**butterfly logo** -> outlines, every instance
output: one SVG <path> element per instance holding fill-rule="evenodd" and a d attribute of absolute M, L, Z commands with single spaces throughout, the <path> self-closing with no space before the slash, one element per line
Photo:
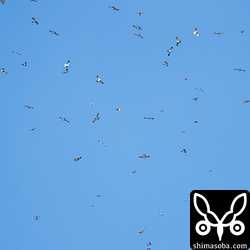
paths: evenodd
<path fill-rule="evenodd" d="M 230 231 L 233 235 L 238 236 L 242 234 L 245 230 L 245 226 L 243 222 L 239 220 L 235 219 L 245 210 L 247 203 L 247 195 L 246 193 L 242 193 L 236 196 L 233 200 L 230 207 L 230 210 L 223 215 L 221 219 L 219 219 L 217 215 L 212 211 L 210 210 L 210 206 L 206 198 L 202 195 L 198 193 L 194 193 L 193 200 L 194 206 L 197 212 L 202 216 L 203 216 L 204 220 L 201 220 L 196 224 L 195 229 L 198 234 L 202 236 L 208 235 L 212 227 L 218 228 L 217 229 L 217 233 L 219 241 L 221 242 L 224 231 L 224 227 L 229 227 Z M 206 213 L 202 212 L 197 203 L 198 199 L 201 199 L 205 204 L 206 209 Z M 236 207 L 235 209 L 235 205 L 242 197 L 243 199 L 243 205 L 239 211 L 235 213 Z M 230 214 L 232 218 L 229 223 L 224 223 L 226 219 Z M 211 222 L 211 219 L 213 219 L 213 222 Z"/>

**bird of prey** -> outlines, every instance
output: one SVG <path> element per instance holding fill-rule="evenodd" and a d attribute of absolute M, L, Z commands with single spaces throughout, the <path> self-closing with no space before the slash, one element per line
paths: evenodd
<path fill-rule="evenodd" d="M 200 88 L 194 88 L 199 91 L 204 92 L 204 90 Z"/>
<path fill-rule="evenodd" d="M 69 123 L 69 119 L 68 121 L 67 119 L 63 117 L 59 117 L 61 120 Z"/>
<path fill-rule="evenodd" d="M 109 6 L 109 8 L 115 11 L 119 11 L 119 9 L 114 6 Z"/>
<path fill-rule="evenodd" d="M 245 99 L 243 103 L 249 103 L 250 101 L 250 99 L 246 100 Z"/>
<path fill-rule="evenodd" d="M 138 171 L 136 170 L 131 171 L 132 174 L 134 174 Z"/>
<path fill-rule="evenodd" d="M 146 226 L 142 228 L 141 228 L 139 232 L 137 232 L 142 234 L 145 230 L 146 228 Z"/>
<path fill-rule="evenodd" d="M 21 64 L 23 65 L 21 66 L 27 66 L 27 62 L 25 62 Z"/>
<path fill-rule="evenodd" d="M 57 36 L 58 36 L 60 35 L 56 32 L 57 31 L 51 30 L 48 31 Z"/>
<path fill-rule="evenodd" d="M 31 128 L 30 131 L 33 131 L 37 128 L 35 127 L 33 128 Z"/>
<path fill-rule="evenodd" d="M 197 28 L 195 28 L 193 32 L 193 34 L 197 37 L 199 37 L 199 33 Z"/>
<path fill-rule="evenodd" d="M 224 32 L 214 32 L 214 34 L 220 35 L 224 34 Z"/>
<path fill-rule="evenodd" d="M 10 51 L 13 53 L 17 55 L 22 55 L 20 53 L 15 51 Z"/>
<path fill-rule="evenodd" d="M 198 123 L 198 121 L 197 120 L 193 120 L 193 123 Z"/>
<path fill-rule="evenodd" d="M 181 42 L 181 41 L 177 36 L 176 38 L 176 46 L 178 46 Z"/>
<path fill-rule="evenodd" d="M 163 65 L 168 66 L 168 61 L 164 61 L 163 64 Z"/>
<path fill-rule="evenodd" d="M 40 216 L 35 216 L 34 215 L 33 220 L 40 220 Z"/>
<path fill-rule="evenodd" d="M 234 68 L 235 71 L 244 72 L 247 70 L 240 68 Z"/>
<path fill-rule="evenodd" d="M 186 153 L 187 153 L 186 149 L 182 149 L 181 152 Z"/>
<path fill-rule="evenodd" d="M 169 57 L 172 52 L 173 48 L 173 47 L 171 47 L 171 48 L 167 50 L 168 54 Z"/>
<path fill-rule="evenodd" d="M 208 172 L 213 172 L 213 170 L 208 170 Z"/>
<path fill-rule="evenodd" d="M 139 158 L 144 159 L 149 158 L 151 156 L 144 154 L 142 155 L 140 155 Z"/>
<path fill-rule="evenodd" d="M 194 97 L 193 100 L 196 101 L 198 100 L 198 97 Z"/>
<path fill-rule="evenodd" d="M 68 71 L 70 64 L 70 60 L 68 60 L 67 63 L 64 64 L 64 65 L 66 72 L 67 74 L 68 72 Z"/>
<path fill-rule="evenodd" d="M 144 119 L 149 120 L 154 120 L 154 117 L 146 116 L 148 117 L 143 117 Z"/>
<path fill-rule="evenodd" d="M 104 84 L 104 83 L 98 75 L 97 74 L 97 78 L 96 82 L 99 83 Z"/>
<path fill-rule="evenodd" d="M 97 198 L 101 198 L 101 195 L 97 194 L 96 196 Z"/>
<path fill-rule="evenodd" d="M 143 11 L 139 12 L 137 12 L 137 15 L 140 16 L 145 12 Z"/>
<path fill-rule="evenodd" d="M 23 106 L 28 109 L 34 109 L 34 107 L 27 105 Z"/>
<path fill-rule="evenodd" d="M 0 0 L 3 5 L 5 2 L 5 0 Z"/>
<path fill-rule="evenodd" d="M 82 157 L 78 157 L 74 158 L 74 160 L 75 162 L 80 160 Z"/>
<path fill-rule="evenodd" d="M 5 74 L 7 74 L 7 73 L 4 68 L 1 68 L 0 71 Z"/>
<path fill-rule="evenodd" d="M 143 29 L 139 26 L 134 25 L 132 26 L 138 30 L 142 30 Z"/>
<path fill-rule="evenodd" d="M 39 24 L 37 19 L 33 17 L 32 18 L 32 23 L 34 23 L 38 25 Z"/>
<path fill-rule="evenodd" d="M 99 114 L 100 113 L 97 113 L 92 122 L 93 123 L 98 120 L 100 119 Z"/>
<path fill-rule="evenodd" d="M 120 111 L 123 109 L 119 107 L 117 108 L 115 108 L 115 110 Z"/>
<path fill-rule="evenodd" d="M 153 244 L 150 242 L 148 242 L 147 246 L 151 246 Z"/>
<path fill-rule="evenodd" d="M 143 36 L 142 35 L 137 33 L 138 34 L 133 34 L 138 37 L 143 38 Z"/>

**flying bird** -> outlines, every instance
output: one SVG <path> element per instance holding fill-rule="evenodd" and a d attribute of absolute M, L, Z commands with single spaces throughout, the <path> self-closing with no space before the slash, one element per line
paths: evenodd
<path fill-rule="evenodd" d="M 57 31 L 51 30 L 48 31 L 57 36 L 58 36 L 60 35 L 56 32 Z"/>
<path fill-rule="evenodd" d="M 114 6 L 109 6 L 109 8 L 115 11 L 119 11 L 119 9 Z"/>
<path fill-rule="evenodd" d="M 170 56 L 172 52 L 173 48 L 172 46 L 171 48 L 167 50 L 168 54 L 168 56 Z"/>
<path fill-rule="evenodd" d="M 194 88 L 199 91 L 204 92 L 204 90 L 200 88 Z"/>
<path fill-rule="evenodd" d="M 30 129 L 31 133 L 33 131 L 35 131 L 36 127 Z"/>
<path fill-rule="evenodd" d="M 142 38 L 144 37 L 140 34 L 133 34 L 138 37 Z"/>
<path fill-rule="evenodd" d="M 31 2 L 37 2 L 37 0 L 31 0 Z"/>
<path fill-rule="evenodd" d="M 224 32 L 214 32 L 214 34 L 220 35 L 224 34 Z"/>
<path fill-rule="evenodd" d="M 33 220 L 40 220 L 40 216 L 35 216 L 34 215 Z"/>
<path fill-rule="evenodd" d="M 68 71 L 70 64 L 70 60 L 68 60 L 67 63 L 64 64 L 64 65 L 66 72 L 67 74 L 68 72 Z"/>
<path fill-rule="evenodd" d="M 240 68 L 234 68 L 235 71 L 244 72 L 247 70 Z"/>
<path fill-rule="evenodd" d="M 185 77 L 184 80 L 187 81 L 189 77 L 189 75 Z"/>
<path fill-rule="evenodd" d="M 186 131 L 181 131 L 181 133 L 186 133 Z"/>
<path fill-rule="evenodd" d="M 99 114 L 100 113 L 97 113 L 92 122 L 93 123 L 98 120 L 100 119 Z"/>
<path fill-rule="evenodd" d="M 150 242 L 148 242 L 147 246 L 151 246 L 153 244 Z"/>
<path fill-rule="evenodd" d="M 164 61 L 163 64 L 164 65 L 168 67 L 168 61 Z"/>
<path fill-rule="evenodd" d="M 32 18 L 32 23 L 34 23 L 38 25 L 39 23 L 37 19 L 33 17 Z"/>
<path fill-rule="evenodd" d="M 144 154 L 142 155 L 140 155 L 139 158 L 144 159 L 149 158 L 151 156 Z"/>
<path fill-rule="evenodd" d="M 27 66 L 27 62 L 25 62 L 21 64 L 23 65 L 21 66 Z"/>
<path fill-rule="evenodd" d="M 164 109 L 159 109 L 158 112 L 164 112 Z"/>
<path fill-rule="evenodd" d="M 123 109 L 119 107 L 117 108 L 115 108 L 115 110 L 120 111 Z"/>
<path fill-rule="evenodd" d="M 28 109 L 34 109 L 34 107 L 27 105 L 23 106 Z"/>
<path fill-rule="evenodd" d="M 186 153 L 187 153 L 186 149 L 182 149 L 181 152 Z"/>
<path fill-rule="evenodd" d="M 5 2 L 5 0 L 0 0 L 3 5 Z"/>
<path fill-rule="evenodd" d="M 68 121 L 67 119 L 63 117 L 59 117 L 61 120 L 66 122 L 69 123 L 69 119 Z"/>
<path fill-rule="evenodd" d="M 199 37 L 200 36 L 197 28 L 195 28 L 193 32 L 193 34 L 197 37 Z"/>
<path fill-rule="evenodd" d="M 198 121 L 197 120 L 193 120 L 193 123 L 198 123 Z"/>
<path fill-rule="evenodd" d="M 136 170 L 131 171 L 132 174 L 134 174 L 138 171 Z"/>
<path fill-rule="evenodd" d="M 213 170 L 208 170 L 208 172 L 213 172 Z"/>
<path fill-rule="evenodd" d="M 146 116 L 148 117 L 143 117 L 144 119 L 149 120 L 154 120 L 154 117 Z"/>
<path fill-rule="evenodd" d="M 5 74 L 7 74 L 7 73 L 4 68 L 1 68 L 0 71 Z"/>
<path fill-rule="evenodd" d="M 74 158 L 74 160 L 75 162 L 80 160 L 82 157 L 78 157 Z"/>
<path fill-rule="evenodd" d="M 176 38 L 176 46 L 178 46 L 181 42 L 181 41 L 177 36 Z"/>
<path fill-rule="evenodd" d="M 97 198 L 101 198 L 101 195 L 97 194 L 96 196 Z"/>
<path fill-rule="evenodd" d="M 193 100 L 196 101 L 198 100 L 198 97 L 194 97 Z"/>
<path fill-rule="evenodd" d="M 244 30 L 239 31 L 242 33 L 244 33 Z"/>
<path fill-rule="evenodd" d="M 140 16 L 145 12 L 143 11 L 139 12 L 137 12 L 137 15 Z"/>
<path fill-rule="evenodd" d="M 98 75 L 97 74 L 97 78 L 96 82 L 99 83 L 104 84 L 104 83 Z"/>
<path fill-rule="evenodd" d="M 139 26 L 134 25 L 132 26 L 138 30 L 142 30 L 143 29 Z"/>
<path fill-rule="evenodd" d="M 245 99 L 243 103 L 249 103 L 250 101 L 250 99 L 246 100 Z"/>

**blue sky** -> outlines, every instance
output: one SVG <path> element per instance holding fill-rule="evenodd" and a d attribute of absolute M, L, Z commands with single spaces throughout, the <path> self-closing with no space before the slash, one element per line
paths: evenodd
<path fill-rule="evenodd" d="M 1 31 L 0 65 L 8 74 L 0 73 L 1 145 L 1 168 L 0 181 L 1 193 L 0 248 L 6 250 L 98 249 L 120 250 L 146 249 L 148 241 L 152 242 L 151 250 L 174 249 L 189 249 L 189 194 L 194 189 L 249 189 L 249 117 L 250 103 L 242 103 L 250 98 L 249 73 L 249 12 L 250 4 L 247 0 L 233 1 L 140 1 L 89 1 L 51 1 L 8 0 L 0 6 Z M 69 73 L 63 75 L 64 65 L 70 59 Z M 93 117 L 99 112 L 101 119 L 92 124 Z M 139 159 L 138 156 L 144 153 L 151 156 L 147 159 Z M 105 84 L 96 83 L 97 74 L 101 77 Z M 176 48 L 175 41 L 177 35 L 182 43 Z M 194 28 L 198 28 L 200 38 L 193 34 Z M 168 57 L 167 51 L 173 45 L 173 53 Z M 132 25 L 140 25 L 143 30 L 137 31 Z M 120 11 L 113 11 L 107 6 L 116 6 Z M 152 116 L 155 120 L 144 120 L 143 116 Z M 58 116 L 68 118 L 69 123 L 60 120 Z M 146 225 L 146 229 L 142 235 L 137 232 Z M 32 23 L 32 16 L 38 20 L 38 25 Z M 48 30 L 55 30 L 60 36 L 53 35 Z M 238 72 L 233 68 L 242 68 L 247 72 Z M 133 33 L 140 33 L 144 38 L 135 37 Z M 24 105 L 30 105 L 35 109 L 26 109 Z M 74 158 L 82 156 L 80 160 L 74 163 Z M 168 68 L 162 64 L 166 60 L 169 64 Z M 40 216 L 40 220 L 33 220 L 33 216 Z M 143 15 L 138 16 L 137 11 L 144 11 Z M 186 154 L 180 151 L 184 148 L 188 150 Z M 221 35 L 213 34 L 220 31 L 225 33 Z M 21 66 L 26 61 L 27 67 Z M 122 111 L 115 111 L 120 106 Z M 195 89 L 200 87 L 204 92 Z"/>

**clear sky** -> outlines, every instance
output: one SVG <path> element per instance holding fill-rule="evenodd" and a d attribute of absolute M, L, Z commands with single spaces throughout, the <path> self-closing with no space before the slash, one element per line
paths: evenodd
<path fill-rule="evenodd" d="M 0 3 L 1 36 L 0 65 L 7 73 L 0 72 L 1 147 L 0 190 L 1 195 L 0 218 L 0 250 L 78 250 L 82 249 L 133 250 L 146 249 L 148 241 L 152 242 L 151 250 L 189 250 L 189 194 L 194 189 L 249 189 L 250 162 L 249 147 L 249 125 L 250 103 L 242 103 L 250 99 L 249 70 L 250 3 L 246 0 L 230 1 L 197 1 L 134 0 L 126 1 L 88 0 L 60 1 L 38 0 L 34 2 L 27 0 L 6 0 L 4 4 Z M 69 59 L 70 65 L 66 74 L 64 65 Z M 138 157 L 143 154 L 150 155 L 146 160 Z M 200 36 L 196 37 L 193 32 L 196 27 Z M 96 82 L 98 74 L 104 83 Z M 142 227 L 147 227 L 142 234 L 138 233 Z M 92 122 L 98 112 L 100 119 Z M 176 36 L 182 41 L 176 46 Z M 32 17 L 36 18 L 38 25 L 32 22 Z M 167 50 L 174 47 L 169 57 Z M 119 11 L 113 10 L 108 6 L 115 6 Z M 138 30 L 132 26 L 140 26 L 143 30 Z M 148 116 L 155 119 L 149 120 L 142 118 Z M 59 35 L 52 34 L 49 30 L 56 31 Z M 242 72 L 233 69 L 240 68 L 246 70 Z M 136 15 L 139 11 L 144 12 L 141 16 Z M 220 36 L 213 32 L 224 32 Z M 58 117 L 66 118 L 69 122 L 64 121 Z M 78 157 L 83 157 L 78 161 L 73 160 Z M 168 66 L 162 64 L 168 60 Z M 21 66 L 26 61 L 28 66 Z M 41 216 L 35 221 L 34 216 Z M 143 38 L 133 35 L 141 34 Z"/>

